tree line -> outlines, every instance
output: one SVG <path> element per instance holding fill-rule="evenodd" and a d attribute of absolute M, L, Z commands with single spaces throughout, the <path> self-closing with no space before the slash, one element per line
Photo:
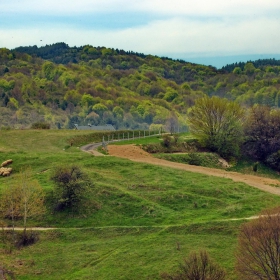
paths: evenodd
<path fill-rule="evenodd" d="M 188 122 L 190 130 L 202 146 L 214 152 L 216 152 L 225 158 L 247 156 L 257 161 L 261 161 L 276 170 L 280 171 L 280 111 L 263 105 L 255 105 L 247 111 L 236 102 L 213 96 L 215 97 L 204 97 L 195 101 L 195 105 L 191 107 L 188 116 Z"/>
<path fill-rule="evenodd" d="M 118 129 L 147 129 L 151 124 L 164 125 L 170 115 L 176 115 L 182 128 L 186 126 L 185 120 L 186 112 L 194 103 L 196 99 L 205 96 L 217 96 L 235 101 L 248 108 L 256 104 L 279 108 L 280 68 L 276 60 L 269 61 L 265 60 L 258 64 L 248 62 L 244 66 L 237 65 L 230 71 L 221 71 L 212 67 L 159 57 L 103 47 L 94 47 L 89 45 L 78 47 L 69 47 L 65 42 L 38 48 L 37 46 L 17 48 L 13 50 L 0 49 L 0 126 L 9 126 L 17 128 L 29 127 L 35 120 L 47 122 L 54 128 L 72 128 L 74 123 L 100 125 L 108 123 L 113 125 Z"/>

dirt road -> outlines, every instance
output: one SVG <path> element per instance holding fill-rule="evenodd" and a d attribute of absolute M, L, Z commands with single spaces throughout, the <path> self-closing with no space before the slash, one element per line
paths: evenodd
<path fill-rule="evenodd" d="M 235 172 L 229 172 L 224 170 L 184 164 L 172 162 L 152 157 L 151 155 L 143 150 L 139 147 L 134 145 L 109 145 L 108 148 L 109 155 L 132 160 L 132 161 L 146 163 L 162 166 L 193 172 L 197 173 L 201 173 L 207 175 L 232 179 L 233 181 L 246 183 L 246 184 L 267 192 L 277 195 L 280 195 L 280 182 L 279 180 L 262 177 L 251 175 L 243 174 Z"/>

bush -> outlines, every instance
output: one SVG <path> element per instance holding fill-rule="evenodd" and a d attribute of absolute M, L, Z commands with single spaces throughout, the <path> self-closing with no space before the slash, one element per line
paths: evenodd
<path fill-rule="evenodd" d="M 188 164 L 192 165 L 201 166 L 202 164 L 202 158 L 198 155 L 200 154 L 194 153 L 190 153 L 189 152 L 188 157 L 189 155 Z"/>
<path fill-rule="evenodd" d="M 78 166 L 73 165 L 71 166 L 61 166 L 56 169 L 51 177 L 51 179 L 55 184 L 53 195 L 54 203 L 54 211 L 62 211 L 67 209 L 73 212 L 79 212 L 82 208 L 86 206 L 86 202 L 92 185 L 88 177 Z"/>
<path fill-rule="evenodd" d="M 212 261 L 209 257 L 208 253 L 205 251 L 201 251 L 198 253 L 194 252 L 190 254 L 188 258 L 185 259 L 183 264 L 180 265 L 178 271 L 172 274 L 165 273 L 161 274 L 161 279 L 180 280 L 225 280 L 225 271 Z"/>
<path fill-rule="evenodd" d="M 165 134 L 164 136 L 163 134 L 163 140 L 162 145 L 167 148 L 170 148 L 172 144 L 172 137 L 169 135 Z"/>
<path fill-rule="evenodd" d="M 1 130 L 6 131 L 8 131 L 12 129 L 10 126 L 3 126 L 2 125 Z"/>
<path fill-rule="evenodd" d="M 256 172 L 257 172 L 259 164 L 259 162 L 255 162 L 253 165 L 253 171 Z"/>
<path fill-rule="evenodd" d="M 49 123 L 41 122 L 35 122 L 37 123 L 33 123 L 31 126 L 31 129 L 50 129 L 50 125 Z"/>
<path fill-rule="evenodd" d="M 39 237 L 38 233 L 31 231 L 27 231 L 25 230 L 21 233 L 19 233 L 17 234 L 16 247 L 19 248 L 31 245 L 36 243 L 39 239 Z"/>
<path fill-rule="evenodd" d="M 267 165 L 275 170 L 280 171 L 280 149 L 279 151 L 270 155 L 266 158 L 265 162 Z"/>

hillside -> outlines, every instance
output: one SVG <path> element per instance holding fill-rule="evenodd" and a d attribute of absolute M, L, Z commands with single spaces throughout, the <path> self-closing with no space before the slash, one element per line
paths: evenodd
<path fill-rule="evenodd" d="M 264 208 L 279 205 L 280 197 L 257 189 L 243 183 L 224 178 L 219 178 L 171 168 L 132 161 L 111 156 L 95 157 L 78 149 L 77 145 L 69 146 L 69 139 L 80 138 L 82 142 L 86 136 L 94 137 L 93 133 L 69 130 L 11 130 L 9 131 L 0 131 L 0 163 L 9 158 L 13 159 L 13 173 L 11 177 L 0 177 L 0 194 L 10 184 L 23 167 L 28 166 L 32 167 L 32 178 L 37 179 L 46 193 L 46 212 L 40 217 L 28 218 L 28 226 L 58 228 L 54 230 L 40 232 L 38 243 L 20 249 L 12 248 L 10 252 L 3 230 L 0 240 L 0 263 L 2 267 L 14 273 L 15 279 L 160 279 L 160 273 L 166 271 L 174 271 L 182 260 L 193 250 L 205 248 L 209 253 L 227 272 L 227 279 L 233 280 L 237 279 L 234 269 L 237 236 L 240 225 L 248 218 L 257 214 Z M 90 209 L 83 209 L 82 213 L 73 215 L 69 212 L 54 212 L 51 194 L 54 186 L 50 178 L 57 165 L 77 164 L 87 174 L 94 184 L 89 196 L 91 202 Z M 17 219 L 16 226 L 22 226 L 22 219 Z M 3 219 L 7 225 L 11 225 L 11 220 Z M 161 141 L 156 136 L 150 141 Z"/>
<path fill-rule="evenodd" d="M 216 95 L 235 100 L 246 106 L 251 106 L 256 103 L 279 107 L 280 70 L 279 61 L 275 60 L 265 60 L 247 63 L 243 65 L 235 64 L 219 70 L 213 67 L 200 65 L 128 51 L 91 46 L 71 47 L 62 43 L 40 47 L 20 47 L 13 50 L 0 49 L 0 127 L 9 126 L 17 128 L 29 127 L 33 123 L 37 121 L 44 121 L 50 123 L 53 128 L 72 128 L 75 123 L 82 124 L 113 124 L 117 129 L 128 128 L 147 128 L 151 125 L 164 125 L 170 116 L 176 116 L 181 130 L 186 129 L 185 116 L 188 108 L 194 104 L 194 100 L 203 95 Z"/>

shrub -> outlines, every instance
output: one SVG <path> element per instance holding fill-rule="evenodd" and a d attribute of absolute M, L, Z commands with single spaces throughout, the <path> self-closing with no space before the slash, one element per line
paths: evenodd
<path fill-rule="evenodd" d="M 54 209 L 57 211 L 62 211 L 67 209 L 73 212 L 79 212 L 82 208 L 82 206 L 85 207 L 92 184 L 87 175 L 77 166 L 74 165 L 70 166 L 61 166 L 56 169 L 51 177 L 51 179 L 55 184 L 53 195 L 54 203 Z"/>
<path fill-rule="evenodd" d="M 172 137 L 170 135 L 166 134 L 164 135 L 163 136 L 163 140 L 162 145 L 167 148 L 170 148 L 172 144 Z"/>
<path fill-rule="evenodd" d="M 202 160 L 200 156 L 198 155 L 200 154 L 194 153 L 190 153 L 189 152 L 188 157 L 189 155 L 188 164 L 193 165 L 199 166 L 202 165 Z"/>
<path fill-rule="evenodd" d="M 265 162 L 267 165 L 275 170 L 280 171 L 280 149 L 279 151 L 270 155 L 266 158 Z"/>
<path fill-rule="evenodd" d="M 198 253 L 194 252 L 189 255 L 179 267 L 178 271 L 172 274 L 165 273 L 161 274 L 161 279 L 180 280 L 225 280 L 225 272 L 220 266 L 215 263 L 210 259 L 208 253 L 203 250 Z"/>
<path fill-rule="evenodd" d="M 34 244 L 39 240 L 39 236 L 38 233 L 32 231 L 28 231 L 24 230 L 23 232 L 17 234 L 17 236 L 16 247 L 19 248 L 27 246 Z"/>
<path fill-rule="evenodd" d="M 253 171 L 256 172 L 257 172 L 259 164 L 259 162 L 255 162 L 253 165 Z"/>
<path fill-rule="evenodd" d="M 162 145 L 160 144 L 144 144 L 143 146 L 142 144 L 142 149 L 149 153 L 155 153 L 164 152 L 164 149 Z"/>
<path fill-rule="evenodd" d="M 3 126 L 2 125 L 1 130 L 6 131 L 8 131 L 12 129 L 10 126 Z"/>
<path fill-rule="evenodd" d="M 33 123 L 31 126 L 31 129 L 50 129 L 50 125 L 49 123 L 41 122 L 35 122 L 37 123 Z"/>

